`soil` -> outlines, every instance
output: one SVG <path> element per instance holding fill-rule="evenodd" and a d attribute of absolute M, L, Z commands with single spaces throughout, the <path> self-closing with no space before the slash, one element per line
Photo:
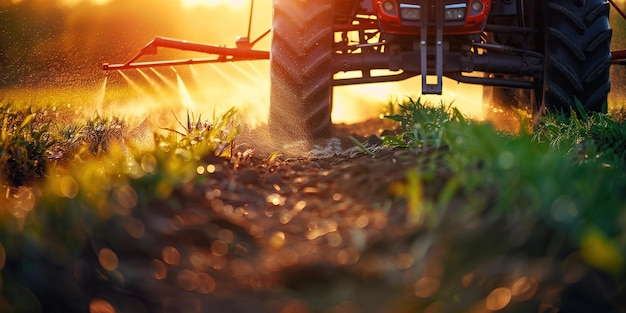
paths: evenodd
<path fill-rule="evenodd" d="M 260 132 L 245 134 L 238 140 L 240 155 L 235 161 L 212 157 L 205 159 L 206 172 L 167 199 L 151 202 L 151 208 L 136 209 L 131 216 L 113 218 L 105 232 L 92 239 L 84 254 L 73 267 L 78 284 L 67 282 L 81 297 L 73 297 L 75 309 L 87 305 L 105 308 L 112 306 L 122 312 L 389 312 L 402 298 L 413 293 L 411 280 L 417 280 L 410 251 L 411 240 L 419 231 L 419 227 L 406 221 L 407 200 L 396 190 L 404 180 L 407 170 L 418 165 L 422 154 L 406 150 L 382 148 L 380 136 L 387 125 L 380 119 L 353 125 L 337 125 L 335 137 L 316 146 L 304 156 L 280 155 L 273 157 L 268 149 L 251 149 Z M 369 153 L 356 146 L 350 136 L 368 146 Z M 57 295 L 41 302 L 54 302 L 67 296 Z"/>
<path fill-rule="evenodd" d="M 353 125 L 337 125 L 335 137 L 319 144 L 305 154 L 276 155 L 258 145 L 259 132 L 247 133 L 238 139 L 238 157 L 231 160 L 214 157 L 205 158 L 197 179 L 176 190 L 167 199 L 151 200 L 149 206 L 137 208 L 128 216 L 116 216 L 89 241 L 80 257 L 60 265 L 54 262 L 55 256 L 41 257 L 34 268 L 45 269 L 26 285 L 38 298 L 21 297 L 34 300 L 26 308 L 40 307 L 46 312 L 85 312 L 87 307 L 92 312 L 329 312 L 465 312 L 471 304 L 479 313 L 486 310 L 485 301 L 470 304 L 456 301 L 450 293 L 443 300 L 430 297 L 444 288 L 444 264 L 437 257 L 438 251 L 424 227 L 407 216 L 408 203 L 403 191 L 408 170 L 422 166 L 425 160 L 435 164 L 440 151 L 383 148 L 380 138 L 384 132 L 393 132 L 392 126 L 379 119 Z M 435 179 L 424 185 L 423 197 L 432 198 L 439 193 L 449 174 L 442 163 Z M 548 287 L 542 290 L 553 297 L 542 297 L 542 306 L 557 302 L 560 289 L 550 284 L 550 276 L 545 274 Z M 501 259 L 481 265 L 493 272 L 504 263 Z M 480 253 L 480 246 L 472 247 L 468 251 L 458 253 L 457 258 Z M 491 290 L 479 290 L 470 299 L 484 299 Z M 536 283 L 528 284 L 530 299 L 540 287 Z M 547 260 L 543 257 L 531 270 L 543 269 Z M 358 148 L 350 137 L 364 143 L 369 151 Z M 514 233 L 517 226 L 503 225 L 505 237 L 508 231 Z M 540 302 L 532 302 L 530 308 L 536 312 Z M 473 278 L 453 273 L 464 280 Z M 10 283 L 11 275 L 3 277 Z M 26 269 L 23 263 L 16 268 Z"/>

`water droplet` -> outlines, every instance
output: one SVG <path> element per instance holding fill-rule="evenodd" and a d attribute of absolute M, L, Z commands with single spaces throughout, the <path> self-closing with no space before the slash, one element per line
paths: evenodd
<path fill-rule="evenodd" d="M 143 171 L 147 173 L 153 173 L 156 169 L 157 165 L 157 161 L 155 157 L 151 154 L 147 153 L 149 154 L 146 154 L 142 157 L 140 165 Z"/>

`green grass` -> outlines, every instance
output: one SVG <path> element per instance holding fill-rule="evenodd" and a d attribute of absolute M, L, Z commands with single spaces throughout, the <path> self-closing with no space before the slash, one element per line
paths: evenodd
<path fill-rule="evenodd" d="M 587 262 L 599 269 L 619 276 L 624 274 L 626 255 L 626 181 L 625 160 L 626 124 L 618 122 L 606 115 L 592 114 L 584 118 L 555 115 L 546 116 L 535 133 L 510 134 L 497 131 L 489 124 L 467 120 L 459 112 L 444 105 L 434 106 L 411 100 L 400 105 L 400 114 L 388 117 L 401 123 L 402 134 L 393 138 L 385 138 L 386 144 L 404 146 L 412 149 L 445 148 L 444 163 L 452 174 L 439 198 L 427 200 L 433 202 L 426 206 L 420 203 L 420 208 L 439 208 L 419 216 L 418 220 L 430 219 L 430 227 L 439 227 L 443 217 L 451 213 L 460 221 L 466 221 L 480 215 L 483 224 L 493 226 L 487 221 L 514 218 L 520 223 L 534 224 L 538 219 L 581 251 Z M 436 169 L 422 166 L 406 175 L 421 178 L 425 183 L 438 179 L 429 172 Z M 605 254 L 585 253 L 591 249 L 601 249 Z M 411 215 L 421 214 L 417 208 L 408 208 Z M 406 195 L 410 199 L 416 196 Z M 449 205 L 454 199 L 454 206 Z"/>
<path fill-rule="evenodd" d="M 3 206 L 0 210 L 0 247 L 10 256 L 17 256 L 25 249 L 24 240 L 30 241 L 29 247 L 62 262 L 65 257 L 76 255 L 91 235 L 104 231 L 107 221 L 114 215 L 123 215 L 132 208 L 148 210 L 148 203 L 157 199 L 164 201 L 174 192 L 197 176 L 196 168 L 205 156 L 229 157 L 232 141 L 238 132 L 235 109 L 231 110 L 209 122 L 198 122 L 202 127 L 195 128 L 188 133 L 164 132 L 155 132 L 153 149 L 133 146 L 132 141 L 124 140 L 126 127 L 122 119 L 99 117 L 61 127 L 54 127 L 45 123 L 33 123 L 41 112 L 32 113 L 27 107 L 15 112 L 9 104 L 4 109 L 2 140 L 0 144 L 0 167 L 5 174 L 0 180 L 5 182 L 3 190 Z M 15 180 L 13 172 L 23 168 L 27 179 Z M 19 154 L 12 151 L 24 151 Z"/>
<path fill-rule="evenodd" d="M 25 110 L 16 110 L 10 102 L 0 108 L 0 178 L 4 178 L 7 182 L 13 185 L 19 185 L 30 181 L 31 179 L 42 176 L 46 170 L 47 159 L 49 150 L 55 142 L 49 131 L 49 125 L 39 123 L 35 120 L 40 115 L 40 111 L 32 111 L 30 108 Z"/>

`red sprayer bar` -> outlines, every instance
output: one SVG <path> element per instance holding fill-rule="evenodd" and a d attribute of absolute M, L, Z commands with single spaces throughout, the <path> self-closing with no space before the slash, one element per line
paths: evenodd
<path fill-rule="evenodd" d="M 247 37 L 237 41 L 237 47 L 234 48 L 210 45 L 162 37 L 155 37 L 152 41 L 142 48 L 140 52 L 124 64 L 113 64 L 103 63 L 103 69 L 104 71 L 163 66 L 189 65 L 191 64 L 214 63 L 251 60 L 268 60 L 270 55 L 269 51 L 255 50 L 251 49 L 252 43 L 248 42 Z M 145 62 L 134 62 L 144 55 L 155 55 L 159 47 L 164 48 L 168 48 L 186 51 L 191 51 L 216 55 L 216 58 L 189 59 Z"/>
<path fill-rule="evenodd" d="M 611 52 L 612 58 L 612 64 L 626 65 L 626 50 L 617 50 Z"/>

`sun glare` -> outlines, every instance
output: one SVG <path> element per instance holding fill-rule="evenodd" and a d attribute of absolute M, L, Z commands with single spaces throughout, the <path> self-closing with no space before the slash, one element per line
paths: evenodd
<path fill-rule="evenodd" d="M 247 0 L 182 0 L 184 6 L 189 8 L 199 6 L 212 6 L 227 5 L 235 7 L 240 7 L 244 5 L 246 1 Z"/>
<path fill-rule="evenodd" d="M 69 7 L 73 7 L 81 3 L 86 2 L 83 0 L 62 0 L 58 2 L 64 6 Z M 111 0 L 88 0 L 90 1 L 85 1 L 95 5 L 104 5 L 108 4 Z M 23 0 L 19 0 L 18 2 L 22 1 Z"/>

